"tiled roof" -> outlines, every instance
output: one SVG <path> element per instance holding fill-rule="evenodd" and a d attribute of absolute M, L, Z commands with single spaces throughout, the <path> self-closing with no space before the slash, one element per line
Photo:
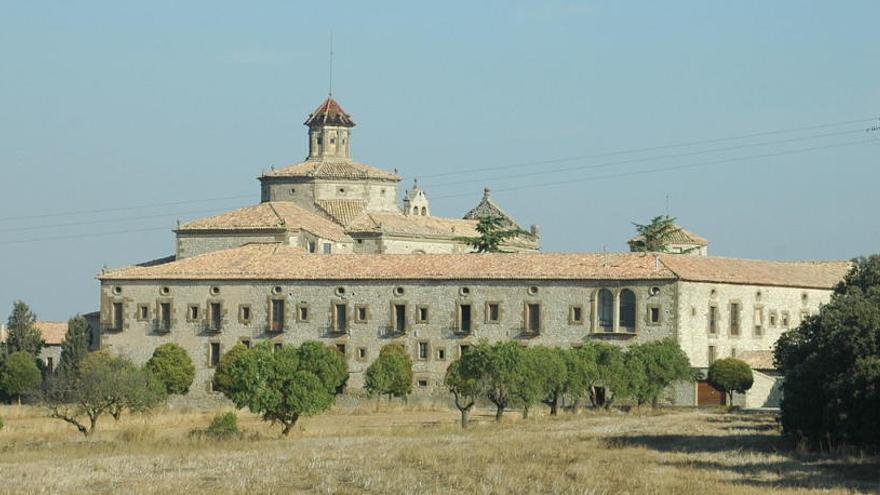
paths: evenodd
<path fill-rule="evenodd" d="M 130 267 L 106 272 L 98 277 L 103 280 L 378 280 L 477 280 L 481 279 L 540 280 L 673 280 L 674 274 L 656 261 L 654 256 L 636 253 L 580 254 L 550 254 L 528 253 L 437 255 L 392 255 L 346 254 L 330 255 L 304 254 L 285 245 L 254 244 L 227 250 L 202 254 L 164 265 L 152 267 Z"/>
<path fill-rule="evenodd" d="M 390 212 L 386 213 L 367 213 L 348 226 L 348 232 L 381 232 L 391 235 L 412 235 L 430 237 L 450 238 L 462 236 L 470 237 L 478 235 L 475 229 L 477 222 L 473 220 L 468 220 L 429 216 L 405 215 L 398 213 Z"/>
<path fill-rule="evenodd" d="M 516 228 L 521 229 L 512 216 L 505 211 L 496 203 L 491 198 L 491 190 L 485 187 L 483 197 L 478 205 L 464 215 L 464 219 L 474 220 L 478 220 L 483 217 L 488 216 L 500 218 L 502 226 L 506 228 Z"/>
<path fill-rule="evenodd" d="M 68 326 L 67 322 L 47 321 L 38 321 L 34 324 L 41 332 L 41 333 L 46 345 L 59 345 L 64 341 Z"/>
<path fill-rule="evenodd" d="M 366 202 L 362 200 L 340 200 L 316 200 L 315 203 L 332 218 L 339 224 L 346 225 L 363 213 L 366 206 Z"/>
<path fill-rule="evenodd" d="M 328 97 L 325 101 L 320 104 L 309 116 L 304 125 L 311 126 L 329 125 L 336 126 L 354 127 L 355 123 L 352 119 L 332 97 Z"/>
<path fill-rule="evenodd" d="M 343 242 L 352 242 L 351 238 L 346 235 L 344 229 L 339 225 L 290 201 L 275 201 L 242 208 L 211 217 L 196 220 L 182 225 L 178 228 L 178 232 L 245 230 L 264 230 L 275 231 L 284 229 L 293 230 L 302 229 L 326 239 Z"/>
<path fill-rule="evenodd" d="M 842 279 L 850 267 L 850 263 L 837 261 L 817 261 L 795 262 L 757 260 L 702 256 L 686 256 L 664 253 L 661 257 L 663 264 L 677 275 L 680 279 L 688 281 L 812 288 L 830 289 Z"/>
<path fill-rule="evenodd" d="M 313 159 L 264 173 L 263 177 L 304 177 L 324 179 L 370 179 L 399 182 L 400 177 L 393 173 L 371 166 L 342 158 L 325 158 Z"/>
<path fill-rule="evenodd" d="M 742 351 L 737 354 L 736 358 L 747 363 L 752 369 L 761 370 L 771 370 L 775 369 L 773 356 L 773 352 L 768 350 L 761 351 Z"/>
<path fill-rule="evenodd" d="M 678 230 L 674 231 L 669 234 L 668 241 L 674 244 L 691 244 L 701 246 L 707 246 L 711 243 L 706 239 L 677 225 Z M 629 244 L 644 242 L 644 235 L 638 235 L 628 241 Z"/>

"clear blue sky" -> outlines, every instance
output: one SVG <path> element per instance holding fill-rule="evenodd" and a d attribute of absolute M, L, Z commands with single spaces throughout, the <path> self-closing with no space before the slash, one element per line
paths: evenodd
<path fill-rule="evenodd" d="M 524 224 L 540 223 L 546 251 L 623 250 L 633 225 L 665 211 L 668 193 L 672 213 L 686 227 L 712 240 L 712 254 L 773 259 L 839 259 L 879 252 L 880 132 L 866 133 L 869 121 L 706 144 L 474 172 L 481 169 L 880 117 L 880 1 L 507 2 L 137 2 L 1 2 L 0 7 L 0 314 L 5 316 L 15 299 L 25 299 L 43 319 L 59 319 L 98 308 L 97 273 L 103 265 L 118 266 L 172 254 L 174 222 L 259 201 L 257 177 L 262 169 L 301 161 L 306 149 L 304 119 L 328 92 L 328 33 L 335 38 L 334 94 L 358 123 L 351 143 L 355 159 L 388 169 L 399 169 L 408 187 L 413 177 L 422 176 L 435 214 L 459 217 L 477 202 L 485 184 L 497 190 L 495 198 Z M 131 207 L 190 200 L 199 202 L 139 209 Z M 61 216 L 56 214 L 107 208 L 117 211 Z M 563 184 L 503 191 L 510 188 L 554 182 Z M 690 165 L 703 165 L 649 173 L 638 172 Z M 871 137 L 873 142 L 842 146 Z"/>

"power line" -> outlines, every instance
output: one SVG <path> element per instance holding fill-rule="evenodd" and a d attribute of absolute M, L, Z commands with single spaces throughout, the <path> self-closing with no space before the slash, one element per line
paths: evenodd
<path fill-rule="evenodd" d="M 25 244 L 29 243 L 49 241 L 52 240 L 63 240 L 90 237 L 96 237 L 143 232 L 164 230 L 168 230 L 168 227 L 156 227 L 154 228 L 135 229 L 135 230 L 130 229 L 107 232 L 78 234 L 62 236 L 47 237 L 43 238 L 20 240 L 0 242 L 0 245 Z"/>
<path fill-rule="evenodd" d="M 623 154 L 630 154 L 674 148 L 700 145 L 787 133 L 796 132 L 876 121 L 878 117 L 873 117 L 806 126 L 753 133 L 734 136 L 654 146 L 621 150 L 594 154 L 590 154 L 535 161 L 526 162 L 471 169 L 467 172 L 489 171 L 525 167 L 538 165 L 612 156 Z M 419 176 L 423 178 L 430 178 L 459 175 L 463 172 L 452 171 Z"/>
<path fill-rule="evenodd" d="M 250 198 L 254 195 L 240 195 L 236 196 L 232 196 L 185 200 L 172 202 L 162 203 L 144 204 L 135 206 L 119 207 L 89 210 L 85 210 L 62 212 L 58 212 L 19 216 L 0 218 L 0 222 L 23 220 L 42 218 L 83 215 L 121 211 L 129 211 L 133 210 L 155 208 L 167 206 L 227 200 Z"/>
<path fill-rule="evenodd" d="M 489 177 L 477 179 L 467 179 L 442 183 L 430 184 L 424 187 L 439 187 L 497 180 L 504 180 L 541 175 L 553 174 L 578 170 L 605 168 L 618 165 L 674 158 L 678 158 L 718 152 L 733 151 L 743 149 L 816 139 L 865 132 L 860 129 L 791 138 L 732 146 L 721 148 L 717 148 L 656 156 L 642 157 L 590 165 L 583 165 L 515 174 L 506 174 L 502 176 Z"/>
<path fill-rule="evenodd" d="M 872 142 L 871 138 L 859 140 L 800 149 L 733 158 L 675 166 L 643 170 L 598 176 L 575 178 L 566 180 L 533 184 L 497 189 L 493 189 L 493 193 L 500 192 L 506 192 L 584 182 L 651 174 L 656 173 L 694 168 L 704 167 L 727 163 L 780 156 L 803 153 L 826 149 L 850 146 Z M 460 193 L 432 197 L 432 199 L 442 199 L 471 196 L 471 193 Z"/>
<path fill-rule="evenodd" d="M 33 226 L 6 228 L 0 229 L 0 232 L 17 232 L 38 230 L 50 228 L 61 228 L 77 226 L 122 222 L 128 221 L 180 216 L 221 212 L 224 210 L 216 209 L 183 212 L 158 214 L 133 217 L 129 217 L 97 220 L 56 224 Z"/>

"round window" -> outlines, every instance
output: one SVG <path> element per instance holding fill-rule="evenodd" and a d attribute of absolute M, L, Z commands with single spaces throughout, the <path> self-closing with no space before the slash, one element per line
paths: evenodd
<path fill-rule="evenodd" d="M 335 294 L 338 296 L 342 296 L 345 295 L 346 291 L 344 287 L 337 287 L 335 290 Z"/>
<path fill-rule="evenodd" d="M 162 286 L 159 291 L 161 295 L 169 295 L 171 291 L 169 287 L 165 286 Z"/>
<path fill-rule="evenodd" d="M 470 295 L 471 291 L 469 287 L 461 287 L 459 291 L 460 295 L 465 296 L 466 296 Z"/>
<path fill-rule="evenodd" d="M 650 290 L 650 294 L 653 296 L 657 296 L 660 292 L 660 291 L 659 287 L 652 287 Z"/>
<path fill-rule="evenodd" d="M 220 288 L 216 286 L 212 286 L 210 290 L 210 293 L 215 296 L 220 294 Z"/>
<path fill-rule="evenodd" d="M 283 290 L 282 287 L 278 286 L 277 286 L 273 288 L 273 293 L 277 294 L 281 294 Z"/>
<path fill-rule="evenodd" d="M 291 188 L 290 190 L 290 194 L 293 195 L 295 194 L 295 188 Z"/>
<path fill-rule="evenodd" d="M 530 286 L 528 289 L 528 293 L 531 295 L 535 295 L 538 294 L 539 290 L 537 286 Z"/>
<path fill-rule="evenodd" d="M 122 288 L 118 286 L 114 286 L 116 287 L 113 287 L 113 293 L 118 295 L 122 293 Z"/>
<path fill-rule="evenodd" d="M 397 296 L 402 296 L 404 293 L 405 292 L 403 287 L 395 287 L 393 293 Z"/>

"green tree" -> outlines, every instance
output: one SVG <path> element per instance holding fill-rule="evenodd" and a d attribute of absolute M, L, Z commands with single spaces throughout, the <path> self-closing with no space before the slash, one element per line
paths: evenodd
<path fill-rule="evenodd" d="M 529 234 L 518 228 L 508 228 L 505 226 L 502 218 L 490 215 L 486 215 L 479 218 L 476 230 L 479 235 L 474 237 L 458 237 L 456 240 L 470 245 L 477 253 L 498 253 L 505 252 L 499 247 L 507 240 L 522 235 Z"/>
<path fill-rule="evenodd" d="M 526 349 L 526 365 L 535 369 L 533 375 L 537 380 L 539 395 L 537 399 L 549 406 L 551 415 L 557 415 L 559 406 L 570 389 L 571 385 L 571 380 L 568 374 L 569 370 L 567 363 L 569 354 L 574 351 L 553 347 L 538 346 Z"/>
<path fill-rule="evenodd" d="M 337 352 L 317 343 L 308 343 L 299 348 L 287 345 L 274 349 L 270 343 L 263 343 L 250 349 L 238 350 L 231 359 L 221 360 L 218 372 L 225 382 L 222 391 L 238 408 L 248 408 L 268 421 L 281 423 L 283 435 L 287 436 L 301 416 L 315 415 L 331 407 L 335 401 L 335 390 L 345 383 L 336 371 L 345 368 L 344 358 Z"/>
<path fill-rule="evenodd" d="M 13 306 L 13 310 L 9 317 L 7 325 L 8 331 L 5 348 L 6 352 L 10 354 L 21 351 L 30 354 L 35 360 L 44 346 L 44 342 L 41 332 L 36 326 L 36 316 L 24 302 L 20 301 L 16 301 Z"/>
<path fill-rule="evenodd" d="M 599 378 L 597 343 L 590 342 L 581 347 L 567 350 L 561 353 L 566 367 L 566 383 L 564 396 L 570 397 L 572 410 L 576 410 L 578 402 L 586 395 L 592 397 L 593 389 Z"/>
<path fill-rule="evenodd" d="M 58 371 L 63 374 L 74 376 L 78 375 L 81 361 L 84 359 L 88 352 L 89 340 L 89 329 L 87 321 L 84 317 L 77 315 L 69 320 L 67 331 L 61 345 L 61 353 Z"/>
<path fill-rule="evenodd" d="M 491 345 L 486 342 L 480 342 L 467 352 L 475 354 L 474 358 L 478 362 L 481 368 L 481 380 L 486 396 L 496 407 L 495 421 L 502 422 L 504 410 L 516 401 L 517 386 L 522 383 L 520 375 L 523 358 L 523 349 L 517 342 L 505 341 Z"/>
<path fill-rule="evenodd" d="M 387 395 L 389 400 L 393 397 L 407 397 L 411 390 L 413 381 L 412 360 L 402 345 L 398 343 L 392 343 L 383 347 L 375 361 L 368 367 L 365 373 L 364 387 L 371 396 Z"/>
<path fill-rule="evenodd" d="M 551 379 L 549 375 L 550 371 L 540 359 L 545 358 L 551 358 L 553 352 L 548 348 L 544 347 L 540 349 L 536 347 L 521 348 L 518 365 L 515 370 L 513 383 L 509 393 L 513 398 L 515 403 L 522 408 L 522 418 L 527 419 L 532 406 L 546 399 L 549 393 Z M 564 374 L 565 369 L 564 364 L 562 368 Z"/>
<path fill-rule="evenodd" d="M 229 351 L 222 355 L 217 367 L 215 369 L 213 380 L 213 389 L 221 393 L 232 392 L 231 388 L 234 384 L 234 377 L 227 373 L 232 369 L 232 363 L 239 359 L 242 354 L 249 349 L 244 344 L 238 343 L 232 347 Z"/>
<path fill-rule="evenodd" d="M 727 404 L 733 404 L 733 392 L 745 393 L 753 384 L 753 375 L 752 370 L 748 364 L 743 361 L 733 358 L 718 359 L 709 366 L 707 377 L 708 381 L 712 386 L 726 394 L 728 398 Z"/>
<path fill-rule="evenodd" d="M 638 252 L 667 252 L 672 237 L 682 229 L 676 223 L 676 219 L 667 215 L 662 215 L 653 218 L 648 224 L 642 224 L 634 223 L 638 235 L 636 239 L 629 242 L 631 251 Z"/>
<path fill-rule="evenodd" d="M 105 414 L 110 414 L 117 420 L 123 411 L 138 412 L 146 411 L 163 402 L 166 397 L 164 385 L 148 369 L 136 366 L 126 358 L 113 356 L 104 351 L 89 354 L 81 361 L 78 375 L 59 373 L 46 378 L 39 396 L 41 403 L 49 410 L 50 416 L 64 421 L 72 425 L 86 437 L 91 436 L 95 430 L 100 417 Z"/>
<path fill-rule="evenodd" d="M 784 375 L 784 394 L 781 405 L 781 420 L 783 434 L 815 448 L 831 449 L 840 444 L 874 447 L 880 446 L 880 369 L 880 254 L 854 260 L 852 268 L 841 283 L 836 286 L 828 304 L 821 307 L 818 314 L 805 318 L 797 328 L 784 333 L 776 344 L 775 362 Z"/>
<path fill-rule="evenodd" d="M 194 380 L 196 371 L 191 358 L 183 347 L 174 343 L 165 343 L 155 349 L 152 356 L 145 365 L 164 385 L 168 394 L 183 394 L 187 393 Z"/>
<path fill-rule="evenodd" d="M 16 351 L 9 355 L 5 361 L 3 369 L 0 372 L 0 385 L 9 397 L 17 397 L 19 405 L 21 402 L 21 396 L 35 388 L 40 384 L 42 379 L 41 372 L 36 363 L 34 356 L 24 351 Z"/>
<path fill-rule="evenodd" d="M 596 365 L 596 379 L 593 386 L 589 388 L 590 399 L 593 406 L 598 406 L 594 387 L 602 386 L 607 390 L 605 404 L 606 409 L 610 408 L 615 400 L 631 398 L 633 394 L 633 381 L 632 376 L 633 372 L 626 363 L 626 355 L 619 346 L 606 343 L 595 343 L 592 347 L 595 353 Z"/>
<path fill-rule="evenodd" d="M 451 363 L 447 370 L 444 381 L 445 385 L 453 395 L 455 404 L 461 415 L 461 428 L 466 429 L 469 423 L 469 415 L 476 403 L 477 398 L 484 392 L 481 381 L 481 367 L 476 355 L 469 352 L 457 360 Z"/>
<path fill-rule="evenodd" d="M 658 405 L 660 396 L 672 383 L 682 380 L 694 380 L 694 372 L 686 355 L 675 341 L 669 338 L 631 346 L 626 355 L 626 361 L 630 374 L 633 396 L 639 406 L 650 402 L 655 409 Z"/>

